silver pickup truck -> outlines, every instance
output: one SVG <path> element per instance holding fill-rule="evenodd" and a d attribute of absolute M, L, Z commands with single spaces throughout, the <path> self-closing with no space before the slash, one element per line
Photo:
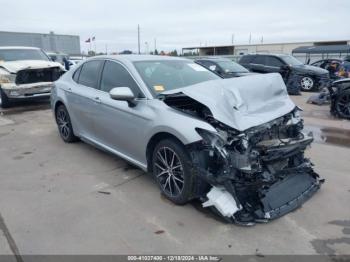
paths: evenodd
<path fill-rule="evenodd" d="M 49 57 L 39 48 L 29 47 L 0 47 L 0 89 L 1 107 L 5 108 L 11 106 L 11 102 L 22 99 L 29 99 L 39 97 L 49 97 L 50 95 L 53 82 L 59 78 L 65 71 L 64 67 L 59 63 L 50 61 Z"/>

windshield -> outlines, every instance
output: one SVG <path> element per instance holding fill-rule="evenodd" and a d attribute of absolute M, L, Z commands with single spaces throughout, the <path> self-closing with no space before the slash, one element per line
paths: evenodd
<path fill-rule="evenodd" d="M 250 72 L 247 69 L 240 65 L 232 61 L 218 61 L 217 63 L 225 72 L 226 73 L 241 73 Z"/>
<path fill-rule="evenodd" d="M 164 61 L 142 61 L 134 62 L 135 67 L 143 80 L 153 94 L 161 93 L 161 92 L 179 88 L 191 85 L 210 80 L 222 79 L 216 75 L 203 67 L 190 61 L 182 61 L 166 60 Z"/>
<path fill-rule="evenodd" d="M 48 57 L 45 54 L 45 53 L 40 50 L 36 49 L 0 49 L 0 60 L 4 61 L 8 61 L 27 60 L 42 60 L 49 61 Z"/>
<path fill-rule="evenodd" d="M 304 64 L 297 59 L 292 56 L 281 56 L 282 60 L 289 65 L 293 66 L 302 65 Z"/>

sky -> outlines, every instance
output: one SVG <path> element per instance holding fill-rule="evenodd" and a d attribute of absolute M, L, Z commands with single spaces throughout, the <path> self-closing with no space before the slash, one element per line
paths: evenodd
<path fill-rule="evenodd" d="M 167 51 L 175 49 L 180 51 L 182 47 L 231 44 L 234 37 L 234 44 L 247 44 L 251 33 L 251 44 L 260 43 L 262 36 L 265 43 L 329 40 L 341 40 L 350 39 L 349 15 L 350 11 L 350 0 L 278 0 L 252 0 L 248 1 L 224 0 L 120 0 L 54 0 L 0 0 L 1 14 L 0 31 L 34 32 L 45 33 L 53 31 L 57 34 L 71 34 L 80 36 L 82 50 L 86 51 L 90 46 L 84 41 L 94 35 L 96 39 L 95 43 L 98 52 L 118 52 L 125 50 L 137 51 L 137 25 L 140 24 L 141 46 L 141 52 L 153 51 L 155 39 L 158 51 L 162 50 Z"/>

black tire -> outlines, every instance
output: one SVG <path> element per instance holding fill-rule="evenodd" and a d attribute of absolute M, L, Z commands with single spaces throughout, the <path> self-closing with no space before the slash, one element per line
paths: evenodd
<path fill-rule="evenodd" d="M 342 118 L 349 119 L 350 119 L 350 89 L 346 89 L 348 90 L 341 91 L 337 96 L 335 102 L 335 110 L 337 115 Z"/>
<path fill-rule="evenodd" d="M 316 87 L 315 79 L 309 76 L 302 76 L 300 80 L 300 87 L 302 91 L 307 92 L 315 91 Z"/>
<path fill-rule="evenodd" d="M 8 97 L 7 96 L 4 91 L 0 88 L 1 105 L 2 108 L 8 108 L 12 105 L 11 104 Z"/>
<path fill-rule="evenodd" d="M 70 143 L 78 141 L 80 139 L 74 135 L 72 126 L 68 111 L 64 105 L 59 105 L 56 110 L 55 115 L 56 121 L 60 135 L 64 142 Z"/>
<path fill-rule="evenodd" d="M 192 166 L 189 154 L 184 146 L 179 142 L 174 139 L 164 139 L 157 144 L 152 155 L 152 165 L 153 175 L 159 186 L 163 195 L 176 204 L 181 205 L 185 204 L 193 198 L 193 190 L 195 183 L 195 178 L 192 172 Z M 165 160 L 168 164 L 168 166 L 165 165 Z M 163 159 L 159 156 L 163 156 Z"/>

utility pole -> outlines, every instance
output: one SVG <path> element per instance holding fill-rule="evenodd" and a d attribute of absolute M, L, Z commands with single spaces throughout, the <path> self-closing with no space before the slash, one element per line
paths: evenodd
<path fill-rule="evenodd" d="M 154 55 L 155 53 L 155 52 L 157 48 L 156 38 L 154 38 Z"/>
<path fill-rule="evenodd" d="M 145 43 L 145 53 L 148 54 L 149 54 L 149 45 L 147 41 Z"/>
<path fill-rule="evenodd" d="M 234 44 L 234 40 L 235 36 L 236 35 L 232 34 L 232 40 L 231 38 L 232 42 L 232 46 Z"/>
<path fill-rule="evenodd" d="M 138 23 L 138 54 L 140 54 L 140 27 Z"/>
<path fill-rule="evenodd" d="M 249 44 L 251 44 L 251 34 L 250 32 L 249 39 Z"/>

